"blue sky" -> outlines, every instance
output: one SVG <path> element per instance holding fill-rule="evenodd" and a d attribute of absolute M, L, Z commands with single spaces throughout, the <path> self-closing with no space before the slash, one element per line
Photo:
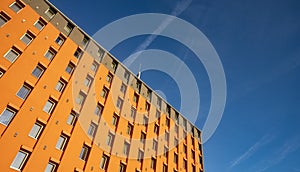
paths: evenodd
<path fill-rule="evenodd" d="M 280 172 L 284 171 L 295 172 L 300 171 L 300 78 L 300 2 L 296 0 L 247 0 L 243 1 L 235 0 L 198 0 L 184 1 L 172 0 L 153 1 L 149 0 L 95 1 L 87 0 L 83 1 L 75 0 L 49 0 L 86 32 L 91 35 L 95 34 L 102 27 L 120 18 L 139 13 L 155 13 L 172 14 L 189 22 L 202 31 L 210 41 L 218 53 L 224 68 L 227 84 L 227 100 L 222 120 L 213 136 L 204 144 L 205 158 L 205 168 L 207 172 L 246 172 L 250 171 L 261 172 Z M 201 102 L 199 115 L 196 125 L 202 128 L 210 106 L 210 85 L 207 74 L 202 64 L 188 48 L 178 42 L 158 35 L 146 49 L 160 49 L 171 52 L 184 61 L 195 75 L 201 95 Z M 147 71 L 142 74 L 142 80 L 156 90 L 160 90 L 166 95 L 168 102 L 178 109 L 180 105 L 179 89 L 174 81 L 167 75 L 158 71 Z M 145 42 L 149 35 L 131 38 L 119 44 L 111 51 L 121 62 Z"/>

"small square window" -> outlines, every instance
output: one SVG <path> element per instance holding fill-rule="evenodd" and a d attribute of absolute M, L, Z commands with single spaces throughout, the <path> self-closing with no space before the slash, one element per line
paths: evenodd
<path fill-rule="evenodd" d="M 21 53 L 22 52 L 15 47 L 12 47 L 4 56 L 6 59 L 12 63 L 20 56 Z"/>
<path fill-rule="evenodd" d="M 74 72 L 75 66 L 74 64 L 70 62 L 66 68 L 66 70 L 65 70 L 68 74 L 72 74 L 73 70 Z"/>
<path fill-rule="evenodd" d="M 36 77 L 36 78 L 40 78 L 43 73 L 45 69 L 44 67 L 39 64 L 38 64 L 34 70 L 32 71 L 32 75 Z"/>
<path fill-rule="evenodd" d="M 56 51 L 53 49 L 52 48 L 48 49 L 48 50 L 45 54 L 44 56 L 49 60 L 51 61 L 54 57 L 56 55 Z"/>
<path fill-rule="evenodd" d="M 80 105 L 82 105 L 84 103 L 86 96 L 86 94 L 80 91 L 80 92 L 77 97 L 76 99 L 76 103 Z"/>
<path fill-rule="evenodd" d="M 59 91 L 57 92 L 62 92 L 64 89 L 67 83 L 66 84 L 66 80 L 65 82 L 61 77 L 60 79 L 57 84 L 56 83 L 55 90 Z"/>
<path fill-rule="evenodd" d="M 68 125 L 74 126 L 74 125 L 76 121 L 76 117 L 75 113 L 71 112 L 68 117 L 67 122 Z"/>
<path fill-rule="evenodd" d="M 81 59 L 80 58 L 83 52 L 80 48 L 77 48 L 74 54 L 74 58 L 75 56 L 77 59 Z"/>
<path fill-rule="evenodd" d="M 98 63 L 94 61 L 91 66 L 91 70 L 95 72 L 95 70 L 96 72 L 99 66 L 99 64 Z"/>
<path fill-rule="evenodd" d="M 107 170 L 107 168 L 109 161 L 109 157 L 107 155 L 103 155 L 100 162 L 100 168 L 104 170 Z"/>
<path fill-rule="evenodd" d="M 49 114 L 51 114 L 53 111 L 56 104 L 53 100 L 49 99 L 46 103 L 43 108 L 43 111 Z"/>
<path fill-rule="evenodd" d="M 63 151 L 66 145 L 68 138 L 68 137 L 62 134 L 62 136 L 61 134 L 56 144 L 56 148 L 62 151 Z"/>
<path fill-rule="evenodd" d="M 16 111 L 9 108 L 6 108 L 2 113 L 0 117 L 0 123 L 6 126 L 9 124 L 14 117 L 16 113 Z"/>
<path fill-rule="evenodd" d="M 25 151 L 21 150 L 19 150 L 19 151 L 15 157 L 11 165 L 9 166 L 12 168 L 18 170 L 22 170 L 29 156 L 29 153 Z"/>
<path fill-rule="evenodd" d="M 88 87 L 90 87 L 91 83 L 92 85 L 93 79 L 91 76 L 87 75 L 84 81 L 84 85 Z"/>
<path fill-rule="evenodd" d="M 44 127 L 44 125 L 38 122 L 36 122 L 33 126 L 29 134 L 29 136 L 35 139 L 39 139 L 38 138 L 42 131 Z"/>
<path fill-rule="evenodd" d="M 11 19 L 9 16 L 2 11 L 0 13 L 0 27 L 1 27 Z"/>
<path fill-rule="evenodd" d="M 86 146 L 88 145 L 83 145 L 82 149 L 81 150 L 79 158 L 82 160 L 86 161 L 88 157 L 90 151 L 90 147 Z"/>
<path fill-rule="evenodd" d="M 17 93 L 17 96 L 24 100 L 25 100 L 31 91 L 31 88 L 26 84 L 24 84 L 19 90 Z"/>
<path fill-rule="evenodd" d="M 45 13 L 50 19 L 53 18 L 56 13 L 56 10 L 50 7 L 51 8 L 48 8 L 45 12 Z"/>
<path fill-rule="evenodd" d="M 46 23 L 43 19 L 39 18 L 39 21 L 38 19 L 34 25 L 37 29 L 41 31 L 44 27 L 45 27 Z"/>
<path fill-rule="evenodd" d="M 67 33 L 68 34 L 71 32 L 74 26 L 70 23 L 68 23 L 64 28 L 64 29 Z"/>
<path fill-rule="evenodd" d="M 56 39 L 55 41 L 57 44 L 61 46 L 64 42 L 65 41 L 65 37 L 60 34 Z"/>
<path fill-rule="evenodd" d="M 14 12 L 18 13 L 21 9 L 25 7 L 25 5 L 19 1 L 18 1 L 14 2 L 14 3 L 10 5 L 10 7 Z"/>
<path fill-rule="evenodd" d="M 44 172 L 55 172 L 57 167 L 57 164 L 52 162 L 48 162 L 48 163 Z"/>
<path fill-rule="evenodd" d="M 92 121 L 88 129 L 88 135 L 89 135 L 93 137 L 95 136 L 97 128 L 97 125 L 94 123 Z"/>
<path fill-rule="evenodd" d="M 35 37 L 33 34 L 28 31 L 27 30 L 27 34 L 26 32 L 21 38 L 21 40 L 25 45 L 29 45 Z"/>

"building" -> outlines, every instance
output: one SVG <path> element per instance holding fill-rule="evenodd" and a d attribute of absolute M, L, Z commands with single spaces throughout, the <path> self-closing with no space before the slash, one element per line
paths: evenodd
<path fill-rule="evenodd" d="M 201 132 L 190 122 L 132 73 L 114 57 L 106 51 L 62 13 L 47 1 L 43 0 L 2 0 L 0 4 L 0 126 L 0 171 L 26 171 L 30 172 L 49 171 L 60 171 L 64 172 L 79 171 L 88 171 L 99 172 L 103 171 L 120 172 L 150 171 L 165 172 L 183 171 L 192 172 L 204 172 L 201 138 Z"/>

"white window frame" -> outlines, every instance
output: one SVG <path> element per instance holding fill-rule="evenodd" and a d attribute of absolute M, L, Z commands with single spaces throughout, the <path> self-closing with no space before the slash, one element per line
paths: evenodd
<path fill-rule="evenodd" d="M 15 12 L 18 13 L 23 9 L 25 5 L 23 4 L 19 1 L 16 1 L 12 3 L 9 7 L 10 8 Z M 12 7 L 15 6 L 19 9 L 17 11 Z"/>
<path fill-rule="evenodd" d="M 38 138 L 40 135 L 44 127 L 44 125 L 38 122 L 35 122 L 35 123 L 29 133 L 28 136 L 32 137 L 30 138 L 38 139 Z M 38 127 L 36 131 L 35 126 L 37 126 Z"/>
<path fill-rule="evenodd" d="M 3 22 L 2 26 L 1 24 L 0 27 L 1 27 L 5 25 L 11 18 L 5 13 L 2 11 L 0 13 L 0 18 Z"/>
<path fill-rule="evenodd" d="M 28 46 L 32 41 L 33 41 L 34 37 L 33 35 L 27 32 L 20 38 L 20 39 L 24 44 Z M 28 41 L 30 42 L 25 42 L 27 41 L 30 40 Z M 26 39 L 27 39 L 29 40 L 25 40 Z"/>
<path fill-rule="evenodd" d="M 52 162 L 48 162 L 48 163 L 46 167 L 44 172 L 55 172 L 56 168 L 57 168 L 57 164 L 56 164 Z M 51 171 L 46 171 L 49 169 L 47 168 L 51 168 L 49 170 Z"/>
<path fill-rule="evenodd" d="M 17 59 L 18 59 L 18 57 L 22 54 L 16 50 L 17 49 L 13 47 L 4 55 L 5 59 L 6 59 L 12 63 Z M 17 56 L 12 58 L 14 59 L 12 59 L 7 57 L 9 55 L 11 54 L 9 53 L 13 53 L 13 54 Z"/>
<path fill-rule="evenodd" d="M 73 72 L 75 68 L 75 65 L 73 63 L 69 62 L 65 70 L 67 73 L 71 75 Z M 70 70 L 69 71 L 69 69 L 70 69 Z"/>
<path fill-rule="evenodd" d="M 56 147 L 56 149 L 63 151 L 65 149 L 67 141 L 68 141 L 68 137 L 62 134 L 59 136 L 59 137 L 55 147 Z"/>
<path fill-rule="evenodd" d="M 68 117 L 67 121 L 65 122 L 69 125 L 74 126 L 77 116 L 76 115 L 74 112 L 71 112 Z"/>
<path fill-rule="evenodd" d="M 55 57 L 56 53 L 53 49 L 49 48 L 51 49 L 48 49 L 44 55 L 44 57 L 50 61 Z"/>
<path fill-rule="evenodd" d="M 6 126 L 8 126 L 16 114 L 17 112 L 14 110 L 8 107 L 7 106 L 1 114 L 0 117 L 0 123 Z M 8 111 L 10 116 L 3 116 L 6 111 Z M 2 121 L 3 120 L 5 121 Z M 7 121 L 9 122 L 6 122 Z"/>
<path fill-rule="evenodd" d="M 45 69 L 40 65 L 38 64 L 34 69 L 32 72 L 32 75 L 37 78 L 40 78 L 44 72 Z M 40 71 L 39 76 L 37 76 L 33 73 L 37 70 L 39 70 Z"/>
<path fill-rule="evenodd" d="M 57 90 L 59 92 L 63 92 L 64 89 L 66 85 L 66 82 L 61 79 L 60 79 L 57 84 L 56 83 L 55 90 Z"/>
<path fill-rule="evenodd" d="M 88 157 L 90 149 L 87 145 L 83 145 L 82 149 L 81 150 L 79 158 L 84 161 L 86 161 Z"/>
<path fill-rule="evenodd" d="M 109 157 L 108 156 L 103 154 L 100 162 L 100 169 L 107 170 L 107 168 L 109 161 Z"/>
<path fill-rule="evenodd" d="M 88 135 L 89 135 L 93 137 L 95 136 L 97 128 L 98 127 L 97 124 L 96 124 L 92 122 L 91 122 L 88 129 L 88 133 L 87 131 Z"/>
<path fill-rule="evenodd" d="M 49 114 L 51 114 L 53 111 L 56 104 L 56 102 L 50 99 L 49 98 L 43 108 L 43 111 Z M 50 108 L 48 109 L 44 109 L 47 107 L 45 106 L 49 104 L 47 103 L 51 104 Z"/>
<path fill-rule="evenodd" d="M 35 29 L 36 27 L 39 31 L 43 30 L 44 26 L 45 28 L 46 22 L 40 18 L 34 23 Z"/>
<path fill-rule="evenodd" d="M 23 150 L 19 150 L 12 163 L 10 166 L 10 168 L 20 171 L 21 171 L 25 164 L 29 156 L 29 153 Z M 16 162 L 20 160 L 16 159 L 19 158 L 17 157 L 21 155 L 24 155 L 21 160 L 20 163 Z M 15 164 L 16 163 L 17 163 L 19 164 Z"/>
<path fill-rule="evenodd" d="M 51 20 L 54 16 L 55 14 L 55 10 L 54 12 L 52 8 L 48 8 L 45 12 L 46 16 L 48 16 Z"/>
<path fill-rule="evenodd" d="M 19 90 L 16 95 L 20 98 L 24 100 L 27 98 L 30 93 L 32 89 L 28 86 L 24 84 L 23 85 Z M 24 93 L 25 89 L 26 90 L 25 95 Z M 23 93 L 24 95 L 22 95 Z"/>

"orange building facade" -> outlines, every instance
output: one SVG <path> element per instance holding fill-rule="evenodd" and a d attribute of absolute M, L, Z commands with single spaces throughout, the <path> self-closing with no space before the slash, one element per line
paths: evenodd
<path fill-rule="evenodd" d="M 154 172 L 200 172 L 204 172 L 201 133 L 197 128 L 137 77 L 108 52 L 104 49 L 49 2 L 44 0 L 3 0 L 0 4 L 0 126 L 0 171 L 15 172 L 13 171 L 35 172 L 44 171 L 49 172 L 60 171 L 64 172 L 81 171 L 101 172 L 105 171 L 118 172 L 137 172 L 141 171 Z"/>

